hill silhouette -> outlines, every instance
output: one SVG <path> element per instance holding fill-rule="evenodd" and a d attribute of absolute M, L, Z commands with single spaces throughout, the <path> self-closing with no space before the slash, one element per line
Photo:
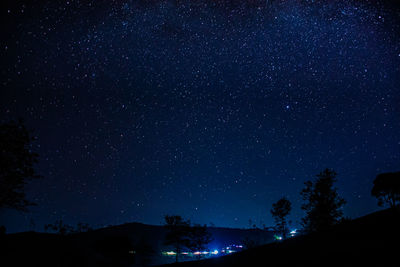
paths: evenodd
<path fill-rule="evenodd" d="M 129 223 L 121 225 L 113 226 L 95 230 L 88 232 L 65 235 L 30 232 L 12 234 L 8 234 L 0 238 L 0 250 L 2 255 L 0 264 L 2 266 L 1 262 L 11 262 L 13 266 L 110 266 L 136 266 L 131 264 L 140 260 L 141 255 L 135 252 L 141 249 L 144 243 L 151 248 L 154 252 L 151 256 L 151 264 L 158 264 L 173 263 L 174 257 L 161 256 L 161 251 L 166 251 L 171 249 L 163 244 L 166 230 L 163 226 L 149 225 L 138 223 Z M 212 234 L 213 240 L 209 245 L 210 249 L 215 249 L 232 244 L 236 244 L 240 243 L 245 239 L 250 239 L 263 244 L 273 241 L 273 233 L 269 231 L 265 231 L 258 229 L 235 229 L 229 228 L 209 227 L 208 231 Z"/>
<path fill-rule="evenodd" d="M 211 266 L 223 267 L 228 266 L 370 266 L 398 266 L 399 262 L 398 258 L 400 214 L 400 210 L 383 210 L 349 221 L 344 222 L 323 233 L 315 233 L 289 239 L 283 242 L 272 243 L 226 256 L 198 261 L 177 263 L 168 266 L 194 267 Z M 159 264 L 164 262 L 159 255 L 165 229 L 161 226 L 155 226 L 133 223 L 99 229 L 86 233 L 73 234 L 64 236 L 55 234 L 28 232 L 24 233 L 10 234 L 0 237 L 1 266 L 133 266 L 137 255 L 128 253 L 142 238 L 157 250 L 155 260 L 151 263 Z M 261 235 L 261 230 L 247 230 L 223 228 L 211 228 L 214 238 L 228 242 L 240 239 L 251 234 L 257 236 Z"/>
<path fill-rule="evenodd" d="M 209 259 L 201 261 L 177 263 L 169 266 L 190 267 L 201 267 L 205 266 L 209 267 L 242 266 L 269 266 L 273 267 L 278 266 L 333 266 L 399 266 L 400 263 L 398 255 L 399 249 L 399 240 L 400 234 L 398 229 L 400 225 L 400 214 L 399 210 L 382 210 L 354 220 L 345 222 L 332 228 L 324 233 L 315 233 L 290 239 L 283 242 L 270 244 L 219 258 Z"/>

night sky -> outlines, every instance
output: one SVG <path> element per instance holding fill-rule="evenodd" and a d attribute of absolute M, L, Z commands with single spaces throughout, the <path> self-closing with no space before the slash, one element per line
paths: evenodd
<path fill-rule="evenodd" d="M 28 230 L 43 231 L 43 225 L 61 219 L 70 224 L 85 222 L 94 227 L 135 221 L 161 225 L 165 214 L 178 214 L 197 223 L 231 227 L 249 227 L 249 218 L 258 225 L 274 225 L 270 212 L 272 203 L 285 196 L 293 203 L 292 226 L 297 227 L 302 216 L 300 192 L 305 182 L 327 167 L 336 169 L 339 193 L 346 199 L 345 216 L 354 218 L 377 210 L 376 200 L 370 196 L 372 182 L 378 173 L 400 170 L 400 22 L 398 9 L 371 1 L 291 1 L 275 0 L 272 5 L 260 0 L 235 1 L 221 0 L 113 0 L 27 1 L 13 1 L 1 8 L 0 77 L 0 119 L 4 121 L 22 117 L 37 138 L 32 147 L 41 156 L 37 169 L 44 179 L 32 181 L 26 188 L 28 199 L 39 204 L 26 213 L 7 210 L 0 214 L 8 232 Z"/>

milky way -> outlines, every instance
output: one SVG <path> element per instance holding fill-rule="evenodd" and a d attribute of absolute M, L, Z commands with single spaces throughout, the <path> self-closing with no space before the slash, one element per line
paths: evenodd
<path fill-rule="evenodd" d="M 295 227 L 302 216 L 300 192 L 304 183 L 326 167 L 333 168 L 338 172 L 337 188 L 347 202 L 345 216 L 356 217 L 376 210 L 376 202 L 370 195 L 373 180 L 378 173 L 400 170 L 400 38 L 399 9 L 392 6 L 361 1 L 356 4 L 349 1 L 227 1 L 72 1 L 66 1 L 29 1 L 25 4 L 10 4 L 1 11 L 2 22 L 8 25 L 1 33 L 1 120 L 23 117 L 37 138 L 33 148 L 41 155 L 38 170 L 45 178 L 27 185 L 28 197 L 38 203 L 26 215 L 8 210 L 2 215 L 10 231 L 26 230 L 30 227 L 43 231 L 42 225 L 63 218 L 67 223 L 87 222 L 95 227 L 132 221 L 160 224 L 164 214 L 179 214 L 198 223 L 213 223 L 218 226 L 247 227 L 249 218 L 260 226 L 273 224 L 269 211 L 272 203 L 286 195 L 293 203 L 294 208 L 291 218 Z"/>

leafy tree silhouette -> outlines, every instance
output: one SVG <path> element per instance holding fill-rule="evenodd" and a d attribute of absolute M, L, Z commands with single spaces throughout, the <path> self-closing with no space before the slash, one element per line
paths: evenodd
<path fill-rule="evenodd" d="M 395 208 L 400 200 L 400 172 L 396 172 L 392 173 L 383 173 L 378 175 L 374 181 L 374 185 L 370 194 L 378 199 L 378 206 L 382 206 L 387 202 L 391 208 Z"/>
<path fill-rule="evenodd" d="M 48 231 L 52 231 L 57 233 L 61 235 L 65 235 L 74 232 L 74 231 L 73 227 L 67 224 L 66 224 L 60 219 L 61 220 L 56 220 L 54 224 L 47 224 L 44 226 L 44 230 L 47 232 Z"/>
<path fill-rule="evenodd" d="M 272 205 L 271 213 L 274 218 L 276 224 L 276 228 L 277 232 L 281 234 L 284 240 L 285 238 L 286 240 L 286 234 L 287 230 L 286 227 L 287 223 L 286 218 L 290 212 L 291 210 L 291 202 L 287 199 L 284 197 L 280 199 L 277 202 Z"/>
<path fill-rule="evenodd" d="M 21 120 L 17 121 L 11 121 L 0 125 L 0 208 L 10 208 L 22 211 L 27 211 L 27 206 L 35 204 L 27 200 L 24 190 L 28 181 L 34 179 L 42 177 L 37 175 L 34 169 L 34 165 L 38 160 L 38 155 L 31 150 L 31 143 L 34 139 L 29 132 Z"/>
<path fill-rule="evenodd" d="M 189 238 L 187 247 L 193 252 L 199 251 L 203 251 L 207 249 L 207 245 L 212 241 L 212 235 L 208 232 L 207 227 L 206 225 L 203 226 L 199 225 L 195 225 L 189 228 Z M 198 254 L 197 257 L 199 260 L 202 256 L 202 254 Z"/>
<path fill-rule="evenodd" d="M 305 182 L 305 188 L 300 192 L 303 198 L 306 202 L 302 205 L 302 209 L 306 211 L 306 215 L 302 220 L 303 227 L 306 232 L 323 231 L 338 223 L 341 219 L 343 215 L 341 208 L 346 204 L 345 200 L 338 195 L 337 189 L 332 186 L 336 180 L 336 173 L 334 170 L 326 169 L 318 174 L 315 182 L 309 181 Z"/>
<path fill-rule="evenodd" d="M 189 234 L 190 222 L 185 220 L 179 215 L 167 215 L 164 217 L 165 221 L 165 226 L 168 231 L 165 237 L 164 244 L 173 246 L 176 254 L 176 258 L 175 259 L 177 263 L 179 260 L 179 256 L 181 253 L 183 248 L 188 246 L 189 238 Z"/>

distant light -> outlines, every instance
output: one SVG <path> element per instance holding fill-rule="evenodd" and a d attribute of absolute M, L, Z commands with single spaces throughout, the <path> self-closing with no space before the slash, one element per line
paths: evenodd
<path fill-rule="evenodd" d="M 169 256 L 176 255 L 176 252 L 172 251 L 167 251 L 169 252 L 164 253 Z"/>
<path fill-rule="evenodd" d="M 282 236 L 280 236 L 274 235 L 275 240 L 282 240 L 283 239 Z"/>
<path fill-rule="evenodd" d="M 214 255 L 216 255 L 220 252 L 218 250 L 214 250 L 212 253 Z"/>

